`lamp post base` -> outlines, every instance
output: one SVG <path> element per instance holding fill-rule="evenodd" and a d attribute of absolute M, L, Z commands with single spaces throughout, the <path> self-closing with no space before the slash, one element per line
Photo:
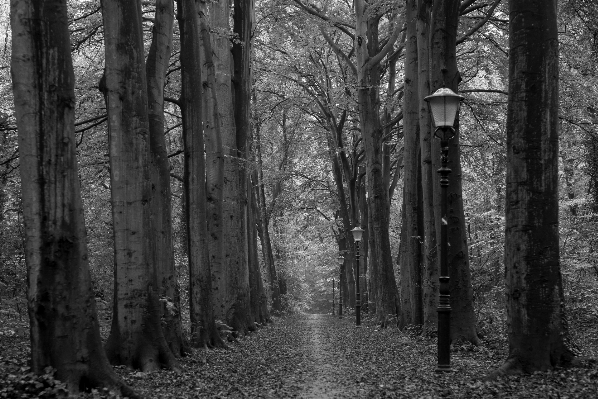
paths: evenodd
<path fill-rule="evenodd" d="M 453 371 L 450 365 L 440 365 L 440 364 L 436 366 L 435 372 L 440 373 L 447 372 L 451 372 Z"/>

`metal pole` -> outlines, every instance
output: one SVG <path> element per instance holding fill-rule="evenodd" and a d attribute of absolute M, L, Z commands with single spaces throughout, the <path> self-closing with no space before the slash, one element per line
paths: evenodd
<path fill-rule="evenodd" d="M 360 326 L 361 322 L 361 316 L 360 312 L 361 308 L 360 297 L 360 264 L 359 241 L 355 241 L 356 247 L 356 261 L 357 263 L 356 268 L 357 274 L 356 283 L 356 297 L 355 301 L 356 315 L 356 326 Z"/>
<path fill-rule="evenodd" d="M 448 267 L 448 224 L 447 203 L 448 198 L 447 194 L 449 182 L 449 176 L 451 170 L 448 166 L 448 141 L 450 137 L 447 133 L 449 129 L 444 128 L 441 137 L 441 168 L 437 170 L 440 175 L 441 197 L 441 236 L 439 289 L 438 320 L 438 364 L 436 370 L 438 372 L 446 372 L 451 371 L 450 358 L 450 316 L 451 312 Z"/>

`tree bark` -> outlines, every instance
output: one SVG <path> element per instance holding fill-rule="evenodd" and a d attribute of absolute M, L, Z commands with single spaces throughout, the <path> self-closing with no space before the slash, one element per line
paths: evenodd
<path fill-rule="evenodd" d="M 575 357 L 567 345 L 568 332 L 564 317 L 562 279 L 560 270 L 558 208 L 558 61 L 559 57 L 557 31 L 556 1 L 523 0 L 515 1 L 509 2 L 510 19 L 509 94 L 507 114 L 507 155 L 505 257 L 506 277 L 507 325 L 510 356 L 497 373 L 532 372 L 569 364 Z"/>
<path fill-rule="evenodd" d="M 203 99 L 207 94 L 203 91 L 202 68 L 203 60 L 200 47 L 200 24 L 198 10 L 195 0 L 178 0 L 177 6 L 181 37 L 181 49 L 182 83 L 181 94 L 183 125 L 184 155 L 185 217 L 187 232 L 190 281 L 189 286 L 191 329 L 191 344 L 197 347 L 224 345 L 217 331 L 213 310 L 213 298 L 210 256 L 208 244 L 206 178 L 203 129 L 204 112 Z"/>
<path fill-rule="evenodd" d="M 23 209 L 25 228 L 25 255 L 28 272 L 28 301 L 31 341 L 31 366 L 34 373 L 43 374 L 46 367 L 55 367 L 57 378 L 66 383 L 70 392 L 76 394 L 81 390 L 101 386 L 131 397 L 136 396 L 112 370 L 102 347 L 89 269 L 84 219 L 77 168 L 75 129 L 75 80 L 72 63 L 66 0 L 39 2 L 28 0 L 11 0 L 12 55 L 11 62 L 12 81 L 19 140 L 19 151 Z"/>
<path fill-rule="evenodd" d="M 401 317 L 399 325 L 402 328 L 408 325 L 421 325 L 423 321 L 423 311 L 422 284 L 421 280 L 423 256 L 422 251 L 422 225 L 423 207 L 421 195 L 421 167 L 420 144 L 418 75 L 419 69 L 417 39 L 417 29 L 415 19 L 417 15 L 417 0 L 408 0 L 406 7 L 406 25 L 407 33 L 404 86 L 403 120 L 404 138 L 404 162 L 403 215 L 401 233 L 401 247 L 399 264 L 401 269 Z"/>
<path fill-rule="evenodd" d="M 256 233 L 254 192 L 251 182 L 251 171 L 248 167 L 248 143 L 251 132 L 250 122 L 251 118 L 250 108 L 251 96 L 251 56 L 252 48 L 251 37 L 254 21 L 254 9 L 252 0 L 234 0 L 234 32 L 238 40 L 233 41 L 232 51 L 234 71 L 233 78 L 233 94 L 234 114 L 236 133 L 236 140 L 240 165 L 240 176 L 245 184 L 244 199 L 241 197 L 241 204 L 244 209 L 244 218 L 246 222 L 247 263 L 248 267 L 252 319 L 263 324 L 269 317 L 267 311 L 263 286 L 257 253 L 257 237 Z"/>
<path fill-rule="evenodd" d="M 251 179 L 247 178 L 247 193 L 250 203 L 247 221 L 249 265 L 250 289 L 251 311 L 254 322 L 262 324 L 266 323 L 270 318 L 269 312 L 267 306 L 268 302 L 266 293 L 264 288 L 259 261 L 257 241 L 258 237 L 256 216 L 257 204 L 255 193 Z"/>
<path fill-rule="evenodd" d="M 270 220 L 266 202 L 265 188 L 263 172 L 263 165 L 261 149 L 261 141 L 260 126 L 256 126 L 255 133 L 257 172 L 257 188 L 256 186 L 258 208 L 259 212 L 260 236 L 265 267 L 268 273 L 268 281 L 269 281 L 273 313 L 278 315 L 282 310 L 281 295 L 278 276 L 274 259 L 274 254 L 270 236 L 269 221 Z"/>
<path fill-rule="evenodd" d="M 223 235 L 222 235 L 224 254 L 220 268 L 213 268 L 214 291 L 216 296 L 215 314 L 234 329 L 242 333 L 255 329 L 251 316 L 248 259 L 246 222 L 247 212 L 245 154 L 241 153 L 247 144 L 243 142 L 240 149 L 237 139 L 232 81 L 233 65 L 231 54 L 231 44 L 228 36 L 229 28 L 230 6 L 228 0 L 220 0 L 211 4 L 210 12 L 216 84 L 215 88 L 218 101 L 218 116 L 225 156 L 224 161 L 223 214 Z"/>
<path fill-rule="evenodd" d="M 105 71 L 105 94 L 108 111 L 108 123 L 113 222 L 115 250 L 115 268 L 114 313 L 111 332 L 106 345 L 107 356 L 114 364 L 122 364 L 143 370 L 156 370 L 162 366 L 173 368 L 177 365 L 163 335 L 160 320 L 159 289 L 155 267 L 151 263 L 150 240 L 154 230 L 147 204 L 151 199 L 151 188 L 149 172 L 149 133 L 147 85 L 144 63 L 141 11 L 141 1 L 102 0 L 105 35 L 106 62 Z"/>
<path fill-rule="evenodd" d="M 150 163 L 151 167 L 150 176 L 152 180 L 151 212 L 154 224 L 154 232 L 151 236 L 152 263 L 156 269 L 161 306 L 162 327 L 169 347 L 175 356 L 183 356 L 187 351 L 183 338 L 180 308 L 180 294 L 178 287 L 174 259 L 174 249 L 172 239 L 171 195 L 170 182 L 170 167 L 164 131 L 164 85 L 166 72 L 168 68 L 172 44 L 174 13 L 174 3 L 170 0 L 157 0 L 151 44 L 148 55 L 146 65 L 148 88 L 149 132 Z"/>
<path fill-rule="evenodd" d="M 373 58 L 378 55 L 379 48 L 378 37 L 378 19 L 374 12 L 364 0 L 355 0 L 356 24 L 356 35 L 358 39 L 356 45 L 358 80 L 357 78 L 360 126 L 364 142 L 366 161 L 366 185 L 369 198 L 368 210 L 372 222 L 368 231 L 369 239 L 371 263 L 377 265 L 379 276 L 373 279 L 378 283 L 376 299 L 376 316 L 380 324 L 386 325 L 389 314 L 399 316 L 399 301 L 396 283 L 394 276 L 389 234 L 389 190 L 385 185 L 382 170 L 382 154 L 383 130 L 380 123 L 379 108 L 380 104 L 378 88 L 380 81 L 380 68 L 379 63 L 373 62 Z"/>
<path fill-rule="evenodd" d="M 463 205 L 458 120 L 455 125 L 455 136 L 449 142 L 448 162 L 452 171 L 449 177 L 448 198 L 448 259 L 450 283 L 451 325 L 451 340 L 458 339 L 464 339 L 476 344 L 480 343 L 477 335 L 475 313 L 473 307 L 473 298 L 469 265 L 469 257 Z M 461 78 L 457 67 L 456 46 L 460 1 L 456 0 L 435 0 L 433 26 L 431 32 L 431 40 L 432 46 L 430 54 L 431 75 L 430 94 L 442 87 L 447 87 L 457 92 Z M 435 173 L 434 186 L 434 198 L 435 214 L 440 215 L 441 192 L 439 174 Z M 433 145 L 433 165 L 434 172 L 440 167 L 440 151 L 439 140 L 435 139 Z M 440 242 L 441 219 L 436 217 L 437 242 Z"/>
<path fill-rule="evenodd" d="M 423 328 L 426 333 L 437 331 L 437 309 L 439 284 L 438 279 L 439 275 L 438 252 L 435 218 L 435 211 L 433 199 L 435 176 L 436 172 L 433 168 L 433 158 L 432 147 L 433 141 L 431 121 L 428 106 L 424 99 L 430 92 L 430 69 L 429 65 L 430 49 L 430 33 L 432 0 L 418 0 L 418 11 L 416 23 L 417 33 L 418 63 L 419 73 L 418 77 L 419 97 L 419 120 L 422 179 L 421 177 L 423 213 L 423 233 L 422 237 L 423 245 L 422 279 L 423 317 Z"/>

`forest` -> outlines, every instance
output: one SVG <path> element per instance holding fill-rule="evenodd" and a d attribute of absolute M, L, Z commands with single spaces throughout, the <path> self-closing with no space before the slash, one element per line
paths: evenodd
<path fill-rule="evenodd" d="M 598 4 L 591 0 L 5 0 L 0 7 L 0 397 L 314 397 L 598 397 L 598 129 Z M 440 92 L 455 100 L 456 118 L 441 126 L 434 108 Z"/>

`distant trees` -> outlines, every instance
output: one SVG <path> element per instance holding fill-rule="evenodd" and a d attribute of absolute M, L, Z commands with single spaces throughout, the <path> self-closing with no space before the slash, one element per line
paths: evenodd
<path fill-rule="evenodd" d="M 399 315 L 399 298 L 393 271 L 389 231 L 391 197 L 400 175 L 396 152 L 391 158 L 391 147 L 396 149 L 394 136 L 399 136 L 396 126 L 400 119 L 394 112 L 393 103 L 400 97 L 401 89 L 396 89 L 391 66 L 387 69 L 381 65 L 395 65 L 403 48 L 398 42 L 402 26 L 393 20 L 397 11 L 394 6 L 375 7 L 365 2 L 357 2 L 354 11 L 357 24 L 339 20 L 332 23 L 331 13 L 314 5 L 295 0 L 298 8 L 318 19 L 318 31 L 326 40 L 327 50 L 307 47 L 311 64 L 300 69 L 299 65 L 294 66 L 291 79 L 315 101 L 316 110 L 311 110 L 319 126 L 324 129 L 338 202 L 338 236 L 339 250 L 348 252 L 347 260 L 353 267 L 347 268 L 341 282 L 347 305 L 352 305 L 353 284 L 361 278 L 360 284 L 380 323 L 386 326 L 389 316 Z M 361 267 L 357 267 L 354 260 L 355 246 L 350 230 L 359 224 L 366 230 L 362 249 Z M 381 106 L 382 85 L 387 84 L 384 112 Z M 328 21 L 336 30 L 329 30 Z M 313 76 L 316 70 L 321 76 Z M 361 277 L 367 274 L 369 281 Z"/>

